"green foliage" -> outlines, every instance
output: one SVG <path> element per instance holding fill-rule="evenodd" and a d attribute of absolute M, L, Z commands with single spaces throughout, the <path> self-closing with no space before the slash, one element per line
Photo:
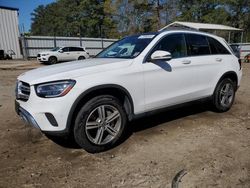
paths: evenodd
<path fill-rule="evenodd" d="M 98 37 L 119 38 L 125 35 L 141 32 L 145 32 L 156 31 L 167 24 L 176 20 L 194 22 L 225 24 L 231 26 L 241 28 L 248 32 L 250 29 L 250 0 L 138 0 L 134 1 L 130 0 L 57 0 L 57 1 L 46 6 L 39 5 L 32 14 L 32 19 L 31 34 L 36 35 L 76 36 L 89 37 Z"/>
<path fill-rule="evenodd" d="M 110 37 L 110 29 L 115 28 L 116 23 L 115 22 L 108 13 L 109 9 L 108 5 L 106 3 L 109 1 L 93 0 L 58 0 L 57 2 L 50 4 L 45 7 L 41 5 L 36 8 L 32 14 L 32 23 L 31 30 L 32 34 L 37 35 L 75 36 L 94 37 Z"/>
<path fill-rule="evenodd" d="M 179 8 L 181 13 L 177 19 L 183 21 L 207 23 L 221 24 L 230 26 L 238 28 L 244 29 L 246 34 L 245 39 L 249 38 L 248 34 L 250 29 L 250 0 L 194 0 L 190 1 L 186 0 L 180 0 Z M 232 33 L 233 42 L 240 41 L 240 35 L 239 31 L 238 33 Z M 225 37 L 225 33 L 220 34 Z"/>

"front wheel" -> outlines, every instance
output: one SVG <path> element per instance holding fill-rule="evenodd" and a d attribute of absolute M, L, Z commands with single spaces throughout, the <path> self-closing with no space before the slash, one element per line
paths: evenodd
<path fill-rule="evenodd" d="M 57 62 L 57 58 L 55 56 L 51 56 L 50 58 L 49 56 L 48 62 L 50 65 L 58 63 Z"/>
<path fill-rule="evenodd" d="M 227 78 L 219 82 L 215 90 L 213 97 L 213 105 L 216 111 L 220 112 L 224 112 L 228 111 L 231 107 L 234 101 L 235 97 L 236 86 L 234 82 L 231 79 Z"/>
<path fill-rule="evenodd" d="M 124 135 L 126 131 L 127 115 L 126 117 L 125 111 L 123 107 L 120 103 L 118 99 L 112 96 L 105 95 L 95 97 L 89 101 L 82 107 L 77 116 L 74 127 L 74 136 L 76 141 L 82 148 L 91 153 L 95 153 L 104 151 L 116 146 Z"/>

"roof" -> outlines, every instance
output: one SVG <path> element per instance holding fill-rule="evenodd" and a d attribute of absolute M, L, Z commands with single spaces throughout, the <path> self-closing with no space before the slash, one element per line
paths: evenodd
<path fill-rule="evenodd" d="M 233 31 L 242 31 L 242 29 L 236 28 L 229 26 L 217 24 L 200 23 L 188 22 L 181 22 L 175 21 L 177 22 L 174 22 L 166 26 L 159 30 L 160 31 L 162 31 L 170 27 L 186 27 L 191 28 L 197 30 L 216 30 Z"/>
<path fill-rule="evenodd" d="M 14 10 L 17 11 L 20 9 L 12 7 L 2 6 L 0 4 L 0 9 Z"/>

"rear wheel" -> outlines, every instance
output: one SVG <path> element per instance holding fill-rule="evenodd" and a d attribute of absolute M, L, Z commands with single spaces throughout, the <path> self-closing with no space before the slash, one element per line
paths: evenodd
<path fill-rule="evenodd" d="M 79 56 L 78 60 L 82 60 L 87 59 L 83 56 Z"/>
<path fill-rule="evenodd" d="M 54 56 L 50 56 L 52 57 L 49 57 L 48 63 L 51 64 L 56 64 L 57 62 L 57 58 Z"/>
<path fill-rule="evenodd" d="M 76 141 L 79 145 L 87 151 L 91 153 L 101 152 L 116 146 L 124 135 L 125 134 L 127 118 L 125 112 L 122 105 L 120 104 L 119 100 L 112 96 L 105 95 L 95 97 L 86 103 L 79 112 L 76 119 L 74 127 L 74 136 Z"/>
<path fill-rule="evenodd" d="M 220 112 L 224 112 L 228 111 L 231 107 L 234 101 L 235 97 L 236 85 L 231 79 L 227 78 L 226 78 L 221 81 L 220 81 L 215 90 L 213 97 L 213 105 L 216 111 Z"/>

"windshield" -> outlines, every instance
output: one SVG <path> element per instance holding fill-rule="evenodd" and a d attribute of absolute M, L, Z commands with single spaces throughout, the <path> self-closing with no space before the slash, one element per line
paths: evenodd
<path fill-rule="evenodd" d="M 140 35 L 127 37 L 120 40 L 116 42 L 106 49 L 104 50 L 95 57 L 99 58 L 134 58 L 138 56 L 146 47 L 152 40 L 152 39 L 156 36 L 152 34 L 148 35 L 146 34 L 144 35 Z"/>
<path fill-rule="evenodd" d="M 50 50 L 51 51 L 57 51 L 61 48 L 60 47 L 56 47 Z"/>

